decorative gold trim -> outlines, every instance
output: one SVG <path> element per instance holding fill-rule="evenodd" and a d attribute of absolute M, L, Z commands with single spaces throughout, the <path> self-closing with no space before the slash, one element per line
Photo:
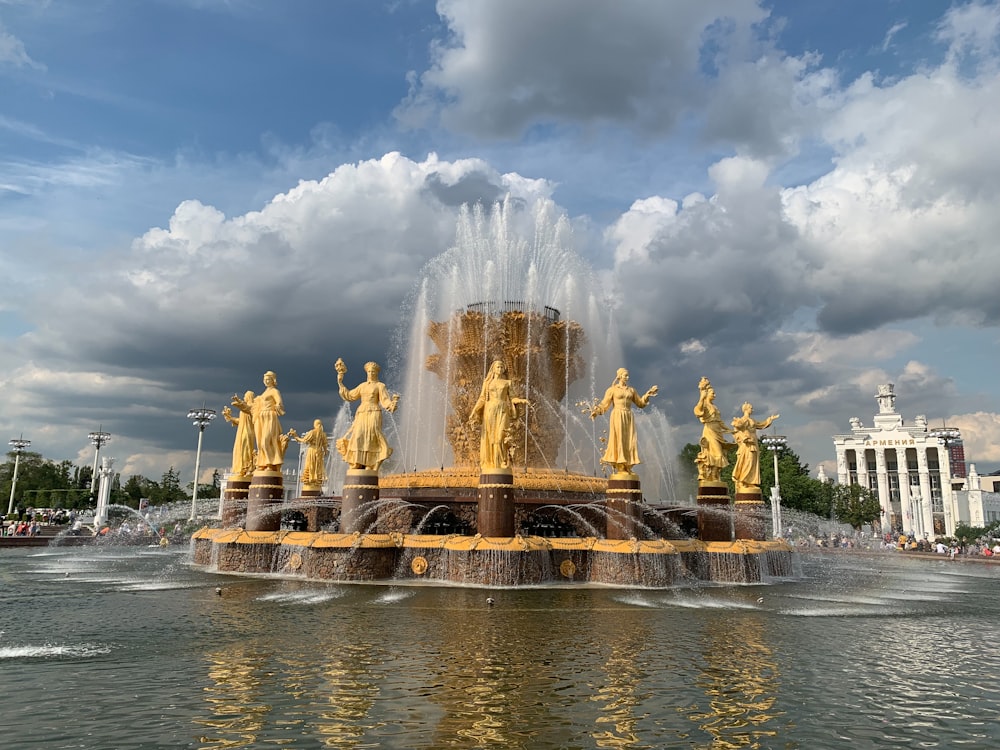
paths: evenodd
<path fill-rule="evenodd" d="M 607 494 L 641 494 L 642 492 L 641 488 L 613 488 L 609 487 L 607 490 Z"/>
<path fill-rule="evenodd" d="M 262 489 L 272 489 L 283 490 L 285 489 L 283 485 L 263 484 L 252 484 L 247 490 Z"/>
<path fill-rule="evenodd" d="M 413 573 L 417 575 L 421 575 L 425 573 L 428 567 L 428 561 L 422 556 L 417 556 L 412 559 L 410 566 Z"/>
<path fill-rule="evenodd" d="M 343 484 L 343 490 L 354 489 L 378 489 L 380 485 L 376 484 Z"/>
<path fill-rule="evenodd" d="M 504 488 L 513 489 L 514 485 L 506 483 L 495 483 L 493 484 L 481 484 L 477 486 L 481 489 L 486 488 L 488 489 L 493 488 Z"/>
<path fill-rule="evenodd" d="M 563 577 L 572 579 L 576 571 L 576 566 L 572 560 L 568 559 L 562 561 L 559 567 L 560 572 Z"/>
<path fill-rule="evenodd" d="M 294 553 L 290 556 L 288 565 L 291 569 L 296 570 L 300 569 L 302 567 L 303 561 L 301 554 L 297 553 Z"/>

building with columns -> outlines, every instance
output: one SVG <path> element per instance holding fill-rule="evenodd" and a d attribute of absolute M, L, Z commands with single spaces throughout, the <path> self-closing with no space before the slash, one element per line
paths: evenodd
<path fill-rule="evenodd" d="M 850 418 L 851 432 L 834 436 L 837 461 L 838 482 L 842 484 L 859 484 L 877 493 L 882 510 L 882 532 L 906 533 L 930 539 L 940 536 L 950 536 L 964 516 L 957 507 L 957 494 L 952 488 L 951 459 L 947 443 L 962 439 L 958 431 L 950 428 L 929 429 L 926 416 L 916 416 L 911 424 L 907 424 L 895 408 L 894 384 L 882 384 L 877 387 L 876 398 L 879 410 L 870 426 L 864 425 L 859 417 Z"/>

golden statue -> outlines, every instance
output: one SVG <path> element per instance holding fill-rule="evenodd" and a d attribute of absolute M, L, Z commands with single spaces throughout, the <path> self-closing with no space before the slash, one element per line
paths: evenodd
<path fill-rule="evenodd" d="M 352 426 L 345 436 L 337 440 L 337 449 L 352 469 L 367 469 L 376 471 L 392 452 L 382 432 L 382 408 L 391 413 L 398 407 L 399 394 L 390 395 L 384 384 L 378 378 L 381 368 L 374 362 L 367 362 L 364 367 L 368 379 L 353 389 L 348 390 L 342 380 L 348 369 L 341 358 L 335 364 L 340 397 L 346 401 L 360 401 Z"/>
<path fill-rule="evenodd" d="M 509 432 L 513 423 L 517 416 L 516 407 L 520 404 L 529 405 L 528 399 L 513 397 L 511 393 L 511 382 L 507 377 L 507 366 L 500 360 L 495 360 L 492 364 L 483 384 L 479 398 L 474 407 L 470 416 L 470 422 L 482 422 L 479 457 L 481 469 L 505 469 L 511 467 L 511 439 Z"/>
<path fill-rule="evenodd" d="M 775 413 L 764 420 L 758 421 L 752 418 L 753 407 L 749 402 L 745 402 L 742 407 L 743 416 L 735 418 L 732 422 L 732 430 L 738 447 L 736 460 L 733 471 L 733 477 L 737 492 L 749 492 L 760 489 L 760 472 L 759 449 L 757 430 L 767 428 L 779 415 Z"/>
<path fill-rule="evenodd" d="M 327 479 L 326 470 L 326 461 L 329 454 L 329 448 L 328 437 L 324 430 L 321 420 L 315 419 L 313 429 L 302 435 L 298 434 L 294 429 L 290 429 L 287 436 L 306 446 L 306 450 L 301 477 L 303 485 L 321 486 Z"/>
<path fill-rule="evenodd" d="M 616 473 L 631 473 L 631 467 L 640 463 L 637 447 L 637 438 L 631 406 L 633 403 L 640 408 L 645 408 L 651 398 L 657 395 L 659 389 L 655 384 L 644 395 L 639 396 L 633 387 L 628 385 L 629 374 L 626 368 L 619 368 L 613 383 L 607 390 L 602 400 L 592 410 L 589 416 L 593 419 L 604 413 L 613 405 L 609 426 L 609 432 L 606 450 L 600 461 L 612 466 Z"/>
<path fill-rule="evenodd" d="M 236 428 L 236 435 L 233 450 L 231 471 L 232 475 L 245 477 L 251 475 L 255 467 L 254 435 L 252 413 L 252 406 L 254 398 L 254 392 L 248 390 L 241 401 L 235 394 L 233 398 L 233 405 L 237 406 L 239 413 L 239 417 L 234 417 L 232 411 L 229 406 L 225 406 L 222 411 L 225 420 Z"/>
<path fill-rule="evenodd" d="M 731 431 L 727 428 L 715 403 L 715 392 L 709 380 L 703 377 L 699 383 L 700 394 L 698 403 L 694 408 L 694 413 L 704 425 L 700 443 L 700 451 L 695 460 L 698 470 L 698 479 L 702 482 L 721 482 L 721 472 L 728 464 L 727 452 L 733 450 L 737 445 L 726 440 L 725 435 Z"/>
<path fill-rule="evenodd" d="M 242 411 L 250 411 L 257 448 L 256 470 L 265 471 L 280 471 L 288 441 L 288 437 L 282 433 L 279 417 L 285 414 L 282 397 L 277 387 L 276 374 L 269 370 L 263 377 L 265 389 L 261 394 L 253 398 L 252 405 L 234 395 L 231 403 Z"/>

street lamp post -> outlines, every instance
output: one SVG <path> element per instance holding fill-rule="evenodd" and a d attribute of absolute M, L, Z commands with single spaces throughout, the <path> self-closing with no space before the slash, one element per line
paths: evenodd
<path fill-rule="evenodd" d="M 91 500 L 96 499 L 98 487 L 97 479 L 98 461 L 101 447 L 109 442 L 111 437 L 110 433 L 102 431 L 101 426 L 98 431 L 90 432 L 87 437 L 95 447 L 95 454 L 91 482 Z"/>
<path fill-rule="evenodd" d="M 778 464 L 778 451 L 787 444 L 787 437 L 780 435 L 773 434 L 761 436 L 760 441 L 773 453 L 774 481 L 771 494 L 772 522 L 772 536 L 776 539 L 781 538 L 783 531 L 782 527 L 781 504 Z"/>
<path fill-rule="evenodd" d="M 12 483 L 7 515 L 13 514 L 15 493 L 17 480 L 20 456 L 25 449 L 31 446 L 31 441 L 23 439 L 23 435 L 16 439 L 12 439 L 8 442 L 15 454 L 15 463 L 13 472 Z"/>
<path fill-rule="evenodd" d="M 202 446 L 202 440 L 204 429 L 216 418 L 217 414 L 215 410 L 203 407 L 190 410 L 187 415 L 188 419 L 192 420 L 192 424 L 199 429 L 196 457 L 195 472 L 192 496 L 192 502 L 190 520 L 195 520 L 197 515 L 196 511 L 198 490 L 198 480 L 200 469 L 200 458 Z"/>

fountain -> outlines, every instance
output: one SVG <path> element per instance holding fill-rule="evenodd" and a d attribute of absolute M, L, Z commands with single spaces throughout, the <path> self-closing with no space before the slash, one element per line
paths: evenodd
<path fill-rule="evenodd" d="M 715 484 L 699 489 L 700 506 L 681 507 L 671 495 L 669 425 L 651 403 L 657 386 L 641 394 L 630 385 L 627 369 L 610 370 L 621 360 L 621 350 L 591 271 L 572 250 L 568 221 L 553 216 L 548 202 L 523 211 L 508 200 L 489 211 L 480 206 L 462 209 L 454 247 L 429 263 L 408 304 L 404 384 L 400 397 L 380 382 L 378 364 L 365 364 L 367 380 L 352 390 L 344 382 L 347 364 L 336 361 L 339 394 L 345 402 L 361 401 L 353 421 L 341 411 L 332 438 L 347 467 L 339 495 L 323 496 L 316 485 L 292 504 L 282 501 L 282 473 L 273 456 L 250 475 L 233 464 L 238 477 L 225 494 L 221 528 L 204 528 L 193 535 L 194 561 L 223 573 L 280 574 L 322 580 L 430 580 L 468 585 L 513 586 L 551 582 L 660 587 L 692 580 L 744 582 L 792 574 L 790 546 L 763 538 L 762 505 L 743 507 L 734 524 L 726 492 Z M 281 515 L 294 507 L 305 516 L 306 530 L 281 529 Z M 679 530 L 694 518 L 712 534 L 693 539 Z M 598 440 L 598 424 L 607 428 Z"/>

